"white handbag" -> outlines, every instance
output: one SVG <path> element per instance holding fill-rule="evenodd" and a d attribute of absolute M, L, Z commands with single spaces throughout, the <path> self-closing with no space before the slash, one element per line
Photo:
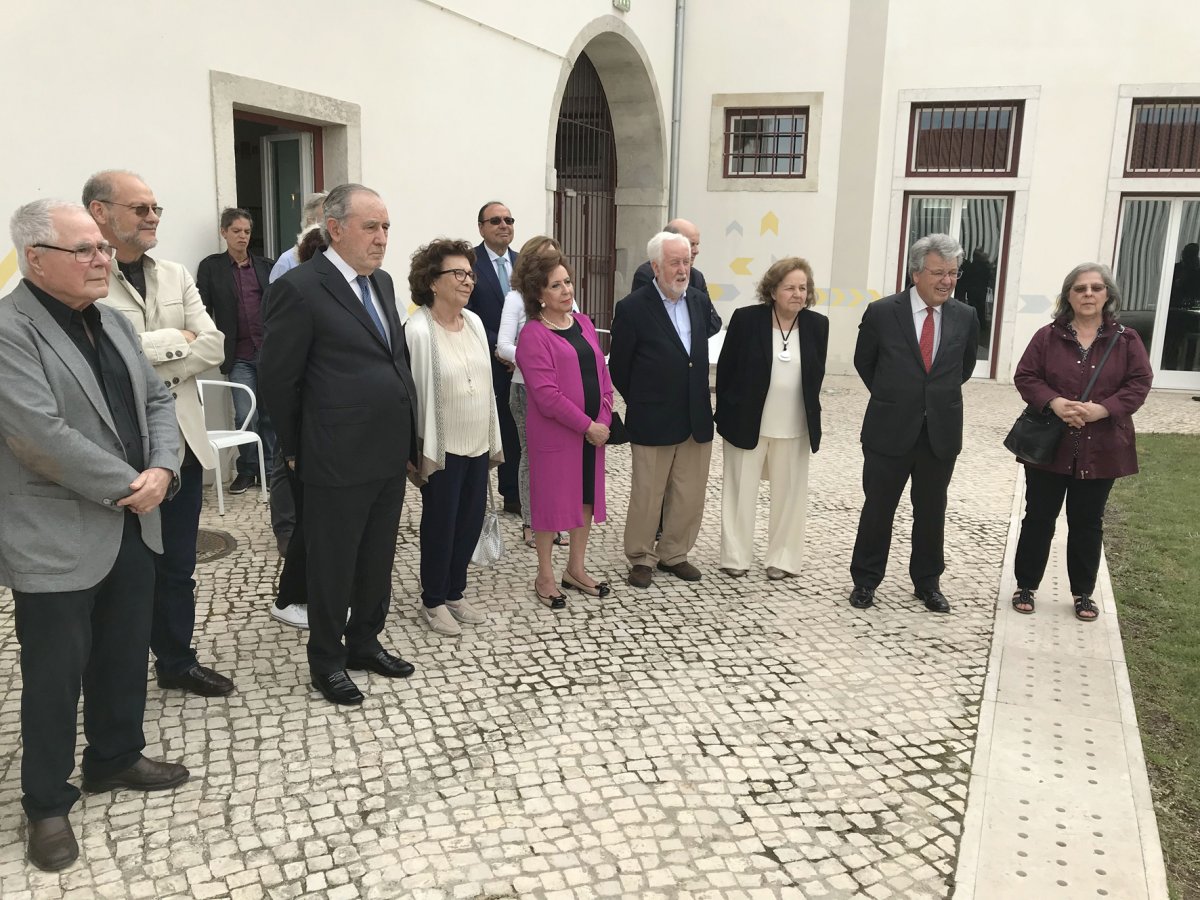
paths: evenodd
<path fill-rule="evenodd" d="M 481 531 L 476 547 L 471 556 L 471 564 L 483 567 L 494 565 L 504 554 L 504 545 L 500 527 L 499 516 L 496 510 L 489 477 L 488 506 L 484 513 Z"/>

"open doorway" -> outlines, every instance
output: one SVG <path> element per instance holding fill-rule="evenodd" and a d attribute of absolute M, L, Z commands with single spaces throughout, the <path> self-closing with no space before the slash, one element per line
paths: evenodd
<path fill-rule="evenodd" d="M 260 256 L 277 259 L 279 253 L 291 246 L 302 225 L 302 209 L 305 195 L 323 189 L 322 130 L 319 125 L 237 110 L 233 114 L 237 205 L 250 213 L 256 223 L 249 251 Z"/>

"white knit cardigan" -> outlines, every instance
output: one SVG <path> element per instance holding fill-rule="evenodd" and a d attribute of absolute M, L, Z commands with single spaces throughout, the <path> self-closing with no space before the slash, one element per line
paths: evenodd
<path fill-rule="evenodd" d="M 416 414 L 419 462 L 416 483 L 423 484 L 435 472 L 445 468 L 445 449 L 440 354 L 433 329 L 437 327 L 428 306 L 419 306 L 404 326 L 411 370 L 417 391 L 417 410 Z M 489 433 L 489 467 L 495 467 L 504 461 L 499 425 L 491 379 L 490 358 L 488 364 L 488 390 L 491 395 Z M 487 352 L 488 342 L 482 320 L 470 310 L 463 309 L 464 326 L 472 332 L 483 352 Z"/>

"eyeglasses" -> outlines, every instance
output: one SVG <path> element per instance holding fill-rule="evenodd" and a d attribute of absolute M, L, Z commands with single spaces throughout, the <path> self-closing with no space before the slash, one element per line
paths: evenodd
<path fill-rule="evenodd" d="M 494 216 L 489 218 L 480 220 L 479 224 L 489 224 L 493 226 L 498 226 L 502 223 L 506 225 L 511 226 L 515 224 L 515 218 L 508 216 Z"/>
<path fill-rule="evenodd" d="M 926 270 L 927 274 L 935 280 L 940 280 L 945 277 L 949 277 L 952 279 L 957 279 L 961 277 L 962 271 L 960 268 L 955 270 Z"/>
<path fill-rule="evenodd" d="M 460 268 L 452 268 L 454 269 L 439 270 L 438 275 L 452 274 L 460 284 L 466 283 L 467 281 L 476 282 L 477 277 L 474 271 Z"/>
<path fill-rule="evenodd" d="M 159 205 L 135 204 L 128 204 L 115 201 L 99 201 L 109 205 L 118 205 L 133 210 L 139 218 L 145 218 L 152 210 L 156 216 L 162 217 L 163 207 Z"/>
<path fill-rule="evenodd" d="M 84 264 L 89 263 L 99 254 L 104 257 L 105 261 L 111 261 L 115 256 L 116 248 L 105 241 L 97 245 L 87 245 L 74 248 L 66 248 L 42 243 L 32 244 L 36 248 L 51 249 L 63 252 L 72 253 L 78 263 Z"/>
<path fill-rule="evenodd" d="M 1090 289 L 1093 293 L 1098 294 L 1105 292 L 1108 287 L 1102 282 L 1086 284 L 1076 284 L 1072 286 L 1071 293 L 1082 295 Z"/>

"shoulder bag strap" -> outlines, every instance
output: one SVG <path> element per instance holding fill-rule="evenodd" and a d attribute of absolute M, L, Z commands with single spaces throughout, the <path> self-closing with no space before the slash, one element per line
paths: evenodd
<path fill-rule="evenodd" d="M 1081 397 L 1079 402 L 1086 402 L 1103 368 L 1117 341 L 1124 330 L 1124 326 L 1118 324 L 1112 337 L 1109 341 L 1104 353 L 1099 363 L 1093 373 L 1086 388 Z"/>

